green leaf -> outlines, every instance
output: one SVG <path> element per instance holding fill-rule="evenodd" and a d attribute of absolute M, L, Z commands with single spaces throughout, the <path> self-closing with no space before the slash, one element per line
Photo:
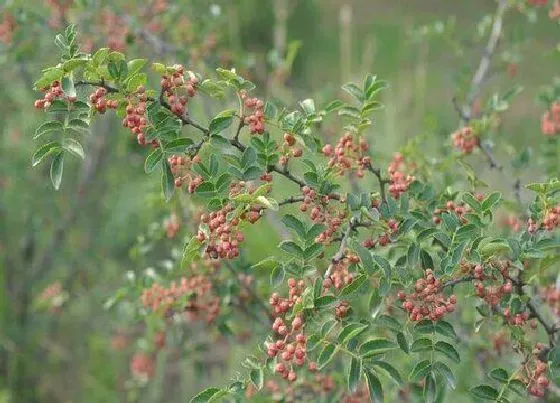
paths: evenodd
<path fill-rule="evenodd" d="M 231 124 L 233 120 L 233 116 L 236 111 L 232 109 L 228 109 L 230 110 L 225 110 L 221 112 L 221 113 L 214 117 L 210 123 L 209 128 L 210 135 L 217 134 L 228 128 Z"/>
<path fill-rule="evenodd" d="M 455 348 L 450 344 L 446 342 L 440 341 L 438 341 L 435 345 L 435 350 L 442 353 L 448 357 L 448 358 L 457 363 L 461 362 L 460 361 L 460 357 L 459 354 Z"/>
<path fill-rule="evenodd" d="M 374 361 L 370 363 L 382 369 L 399 385 L 403 383 L 403 381 L 397 369 L 387 362 L 383 361 Z"/>
<path fill-rule="evenodd" d="M 74 97 L 76 96 L 76 92 L 75 88 L 74 83 L 71 77 L 67 76 L 66 76 L 62 78 L 61 83 L 62 88 L 67 97 Z"/>
<path fill-rule="evenodd" d="M 406 337 L 403 332 L 398 332 L 397 335 L 397 342 L 402 351 L 406 353 L 407 355 L 410 351 L 410 348 L 407 340 Z"/>
<path fill-rule="evenodd" d="M 352 249 L 356 251 L 360 259 L 361 264 L 365 271 L 369 275 L 373 275 L 377 271 L 377 267 L 374 264 L 372 256 L 370 251 L 366 248 L 359 244 L 359 242 L 355 240 L 351 240 L 351 245 Z"/>
<path fill-rule="evenodd" d="M 54 157 L 51 163 L 50 171 L 50 175 L 51 181 L 55 190 L 59 190 L 61 182 L 63 171 L 63 161 L 64 156 L 63 152 L 59 151 Z"/>
<path fill-rule="evenodd" d="M 145 172 L 149 174 L 153 172 L 162 158 L 163 154 L 160 148 L 156 148 L 146 157 L 145 164 Z"/>
<path fill-rule="evenodd" d="M 318 369 L 320 370 L 326 366 L 332 359 L 336 350 L 335 345 L 329 343 L 324 347 L 319 356 L 317 361 Z"/>
<path fill-rule="evenodd" d="M 353 118 L 357 120 L 361 119 L 360 109 L 359 111 L 357 108 L 348 106 L 344 106 L 344 107 L 339 108 L 338 113 L 339 116 L 347 116 Z"/>
<path fill-rule="evenodd" d="M 338 343 L 342 345 L 346 344 L 349 341 L 353 338 L 364 332 L 368 328 L 367 324 L 360 323 L 354 322 L 356 323 L 351 323 L 345 326 L 342 330 L 338 336 Z"/>
<path fill-rule="evenodd" d="M 499 392 L 494 388 L 488 385 L 481 385 L 474 387 L 469 390 L 472 395 L 476 397 L 482 399 L 491 400 L 495 400 L 499 397 Z"/>
<path fill-rule="evenodd" d="M 89 61 L 88 59 L 79 58 L 76 58 L 65 61 L 62 66 L 65 72 L 70 72 L 76 69 L 77 68 L 85 66 Z"/>
<path fill-rule="evenodd" d="M 270 198 L 260 195 L 261 196 L 257 196 L 256 201 L 262 205 L 263 206 L 269 209 L 274 211 L 278 211 L 279 210 L 279 206 L 278 202 L 274 199 Z"/>
<path fill-rule="evenodd" d="M 347 83 L 343 85 L 340 87 L 358 101 L 361 102 L 364 100 L 364 94 L 362 90 L 354 84 L 352 83 Z"/>
<path fill-rule="evenodd" d="M 385 338 L 375 338 L 377 339 L 372 339 L 365 342 L 360 345 L 359 349 L 359 353 L 362 358 L 367 358 L 372 356 L 376 354 L 392 350 L 398 348 L 397 344 Z"/>
<path fill-rule="evenodd" d="M 302 101 L 301 100 L 300 105 L 304 112 L 307 116 L 311 115 L 315 115 L 316 111 L 315 109 L 315 105 L 313 99 L 306 99 Z"/>
<path fill-rule="evenodd" d="M 164 145 L 164 151 L 167 153 L 176 154 L 180 154 L 185 153 L 186 149 L 194 143 L 190 138 L 181 137 L 170 141 Z"/>
<path fill-rule="evenodd" d="M 425 377 L 428 372 L 429 372 L 431 368 L 431 364 L 429 360 L 424 360 L 419 362 L 418 362 L 410 373 L 409 376 L 409 380 L 412 382 L 416 382 Z"/>
<path fill-rule="evenodd" d="M 382 269 L 384 273 L 386 278 L 389 279 L 391 278 L 391 266 L 388 260 L 380 256 L 376 255 L 372 255 L 373 261 Z"/>
<path fill-rule="evenodd" d="M 33 139 L 36 139 L 47 133 L 58 131 L 62 131 L 64 127 L 61 121 L 52 121 L 48 121 L 44 123 L 37 128 L 34 136 Z"/>
<path fill-rule="evenodd" d="M 220 397 L 224 396 L 228 392 L 218 388 L 212 387 L 213 388 L 208 388 L 202 391 L 196 395 L 191 399 L 190 403 L 207 403 L 211 402 Z"/>
<path fill-rule="evenodd" d="M 171 198 L 173 194 L 175 188 L 174 183 L 174 178 L 169 165 L 165 159 L 161 159 L 162 169 L 162 176 L 161 183 L 165 201 L 168 202 Z"/>
<path fill-rule="evenodd" d="M 507 383 L 509 380 L 509 376 L 507 371 L 503 368 L 494 368 L 488 374 L 490 378 L 503 383 Z"/>
<path fill-rule="evenodd" d="M 89 130 L 89 126 L 88 122 L 84 120 L 79 118 L 75 118 L 70 120 L 67 125 L 67 129 L 70 129 L 78 133 L 81 133 L 86 132 Z"/>
<path fill-rule="evenodd" d="M 307 233 L 306 228 L 304 223 L 292 214 L 287 214 L 282 217 L 281 222 L 288 228 L 294 230 L 299 237 L 305 241 Z"/>
<path fill-rule="evenodd" d="M 62 68 L 55 67 L 49 68 L 42 71 L 42 76 L 39 80 L 34 83 L 34 89 L 40 90 L 49 86 L 53 81 L 61 79 L 64 73 L 64 71 Z"/>
<path fill-rule="evenodd" d="M 276 117 L 278 110 L 278 109 L 274 103 L 270 101 L 267 101 L 265 105 L 264 114 L 266 120 L 272 120 Z"/>
<path fill-rule="evenodd" d="M 276 268 L 279 264 L 277 258 L 273 256 L 270 256 L 266 258 L 251 266 L 252 269 L 257 270 L 272 270 Z"/>
<path fill-rule="evenodd" d="M 361 377 L 362 367 L 362 362 L 360 359 L 353 357 L 350 365 L 348 377 L 348 387 L 350 392 L 353 393 L 356 391 Z"/>
<path fill-rule="evenodd" d="M 380 403 L 384 401 L 382 385 L 379 379 L 371 369 L 366 368 L 364 371 L 366 378 L 368 386 L 370 397 L 371 402 Z"/>
<path fill-rule="evenodd" d="M 501 193 L 499 192 L 493 192 L 483 201 L 481 206 L 483 210 L 488 210 L 492 208 L 498 203 L 499 203 L 502 197 Z"/>
<path fill-rule="evenodd" d="M 64 139 L 62 145 L 63 149 L 80 158 L 83 159 L 85 158 L 84 153 L 84 151 L 81 144 L 76 140 L 72 138 L 68 137 Z"/>
<path fill-rule="evenodd" d="M 332 101 L 324 108 L 325 112 L 329 113 L 336 110 L 341 108 L 344 104 L 345 103 L 340 100 L 337 99 Z"/>
<path fill-rule="evenodd" d="M 425 338 L 419 338 L 412 343 L 411 350 L 413 352 L 421 352 L 428 351 L 432 350 L 433 346 L 433 343 L 431 339 Z"/>
<path fill-rule="evenodd" d="M 311 246 L 307 247 L 304 251 L 304 257 L 306 260 L 310 260 L 318 256 L 323 250 L 323 244 L 319 243 L 313 243 Z"/>
<path fill-rule="evenodd" d="M 134 59 L 132 60 L 131 60 L 127 63 L 128 75 L 132 76 L 137 73 L 144 67 L 147 62 L 147 59 Z"/>
<path fill-rule="evenodd" d="M 346 296 L 351 294 L 359 289 L 367 280 L 367 276 L 363 274 L 362 274 L 353 279 L 353 281 L 349 284 L 348 284 L 341 290 L 340 295 L 342 296 Z"/>
<path fill-rule="evenodd" d="M 329 295 L 324 295 L 326 296 L 322 296 L 315 299 L 314 304 L 316 308 L 321 308 L 329 306 L 334 304 L 337 300 L 337 298 L 333 296 Z"/>
<path fill-rule="evenodd" d="M 409 247 L 407 251 L 407 262 L 410 268 L 415 268 L 416 264 L 417 264 L 419 259 L 420 251 L 418 247 L 415 243 L 412 243 Z"/>
<path fill-rule="evenodd" d="M 430 372 L 427 376 L 425 380 L 423 393 L 424 401 L 427 403 L 432 403 L 436 401 L 437 393 L 437 383 L 434 374 Z"/>
<path fill-rule="evenodd" d="M 440 361 L 437 361 L 433 363 L 433 369 L 443 376 L 445 379 L 448 385 L 451 389 L 455 389 L 456 385 L 456 379 L 451 369 L 444 363 Z"/>
<path fill-rule="evenodd" d="M 283 282 L 285 274 L 285 271 L 283 265 L 279 264 L 272 271 L 270 277 L 270 282 L 273 287 L 278 287 Z"/>
<path fill-rule="evenodd" d="M 440 334 L 447 337 L 452 338 L 456 338 L 456 334 L 453 327 L 450 323 L 443 320 L 440 320 L 435 323 L 435 331 Z"/>
<path fill-rule="evenodd" d="M 469 193 L 465 193 L 462 198 L 462 200 L 470 206 L 473 210 L 477 212 L 481 212 L 482 210 L 482 205 L 473 195 Z"/>
<path fill-rule="evenodd" d="M 62 147 L 59 142 L 50 142 L 38 148 L 35 152 L 32 157 L 32 166 L 35 166 L 42 162 L 45 157 L 53 153 L 60 151 Z"/>
<path fill-rule="evenodd" d="M 261 390 L 263 386 L 264 380 L 264 376 L 262 367 L 257 369 L 254 369 L 250 371 L 250 377 L 251 381 L 257 390 Z"/>
<path fill-rule="evenodd" d="M 286 240 L 288 241 L 282 241 L 278 246 L 280 249 L 298 258 L 302 258 L 304 257 L 304 253 L 300 246 L 295 243 L 295 242 Z"/>
<path fill-rule="evenodd" d="M 392 316 L 386 315 L 379 315 L 381 316 L 377 317 L 374 323 L 377 326 L 395 331 L 399 331 L 402 330 L 402 326 L 398 321 L 397 319 Z"/>

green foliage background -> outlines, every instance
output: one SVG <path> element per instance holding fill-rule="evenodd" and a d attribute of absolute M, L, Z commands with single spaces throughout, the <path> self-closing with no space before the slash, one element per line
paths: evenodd
<path fill-rule="evenodd" d="M 91 181 L 83 178 L 92 173 L 77 160 L 67 162 L 61 191 L 54 192 L 48 178 L 48 165 L 31 169 L 32 138 L 41 116 L 31 107 L 38 94 L 32 91 L 32 83 L 42 67 L 56 60 L 52 39 L 55 31 L 45 25 L 50 11 L 41 0 L 10 1 L 1 7 L 17 11 L 20 25 L 13 42 L 17 47 L 0 45 L 0 403 L 18 400 L 63 402 L 182 401 L 207 385 L 215 385 L 235 374 L 238 362 L 254 345 L 222 341 L 206 355 L 186 353 L 173 361 L 174 366 L 148 386 L 145 393 L 127 389 L 128 367 L 131 349 L 116 353 L 111 347 L 111 338 L 118 329 L 129 326 L 126 313 L 104 310 L 104 304 L 125 281 L 127 271 L 140 272 L 152 263 L 144 256 L 140 237 L 168 216 L 171 208 L 160 200 L 159 177 L 143 175 L 144 149 L 139 149 L 114 119 L 97 122 L 86 142 L 86 153 L 102 149 Z M 317 100 L 338 94 L 339 85 L 373 72 L 393 84 L 383 99 L 387 109 L 378 115 L 369 140 L 385 167 L 392 152 L 416 138 L 431 155 L 441 155 L 449 150 L 444 145 L 459 120 L 451 102 L 458 85 L 464 85 L 479 57 L 479 48 L 473 47 L 471 53 L 455 55 L 454 43 L 441 34 L 415 41 L 409 32 L 415 27 L 456 16 L 455 29 L 462 34 L 476 26 L 481 17 L 495 9 L 492 1 L 405 0 L 393 2 L 367 0 L 347 2 L 352 8 L 350 59 L 341 60 L 339 15 L 341 2 L 333 0 L 293 1 L 288 17 L 288 39 L 303 41 L 286 88 L 271 90 L 274 95 L 293 103 L 312 94 Z M 506 114 L 505 124 L 495 136 L 496 144 L 503 136 L 519 150 L 537 148 L 542 141 L 539 131 L 540 108 L 535 101 L 538 89 L 558 73 L 559 53 L 551 51 L 558 41 L 558 27 L 540 15 L 537 24 L 526 24 L 526 16 L 511 16 L 507 34 L 519 39 L 520 61 L 518 75 L 512 79 L 501 75 L 491 80 L 486 91 L 520 84 L 526 88 Z M 246 0 L 222 2 L 223 10 L 228 10 L 226 45 L 243 60 L 248 51 L 257 62 L 257 72 L 273 45 L 274 12 L 271 1 Z M 256 260 L 271 255 L 281 236 L 269 221 L 252 229 L 247 242 L 248 257 Z M 49 313 L 36 307 L 36 300 L 42 289 L 59 279 L 69 295 L 60 313 Z M 477 173 L 495 189 L 508 191 L 495 172 L 490 172 L 479 155 L 474 157 Z M 82 0 L 69 15 L 70 22 L 100 11 L 99 3 Z M 167 256 L 174 244 L 164 239 L 152 247 L 150 259 Z M 131 43 L 127 53 L 132 57 L 153 57 L 148 48 Z M 104 3 L 116 11 L 135 8 L 135 1 Z M 497 147 L 496 155 L 505 162 L 515 157 L 513 149 Z M 540 179 L 537 173 L 527 169 L 520 174 L 523 184 Z M 468 363 L 464 374 L 458 374 L 461 383 L 472 376 Z M 480 352 L 473 350 L 463 361 L 477 360 Z M 205 11 L 209 3 L 200 1 L 193 5 Z M 166 61 L 181 61 L 167 54 Z"/>

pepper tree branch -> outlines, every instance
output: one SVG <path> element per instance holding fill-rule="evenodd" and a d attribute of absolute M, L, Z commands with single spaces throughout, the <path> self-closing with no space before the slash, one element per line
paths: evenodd
<path fill-rule="evenodd" d="M 370 163 L 367 167 L 368 170 L 375 175 L 378 181 L 380 190 L 380 194 L 382 203 L 387 203 L 386 192 L 385 187 L 389 182 L 390 184 L 390 180 L 387 179 L 382 177 L 380 169 L 372 167 Z"/>
<path fill-rule="evenodd" d="M 549 337 L 550 342 L 551 346 L 554 345 L 554 334 L 559 330 L 554 324 L 549 324 L 539 312 L 532 299 L 524 290 L 523 287 L 527 284 L 524 284 L 521 278 L 521 272 L 516 278 L 512 278 L 512 281 L 516 288 L 516 292 L 519 296 L 523 296 L 527 298 L 526 305 L 530 313 L 531 317 L 536 318 L 538 322 L 542 325 Z"/>
<path fill-rule="evenodd" d="M 328 267 L 324 275 L 324 279 L 330 278 L 335 265 L 344 259 L 345 255 L 345 251 L 347 247 L 348 241 L 351 236 L 353 230 L 358 226 L 359 222 L 355 217 L 352 217 L 349 223 L 347 228 L 342 237 L 339 248 L 336 254 L 331 258 L 331 262 Z"/>
<path fill-rule="evenodd" d="M 473 104 L 480 92 L 490 70 L 490 66 L 493 55 L 494 55 L 503 32 L 503 20 L 505 13 L 509 7 L 508 0 L 499 0 L 498 6 L 495 13 L 489 37 L 478 66 L 473 75 L 467 97 L 466 104 L 462 108 L 459 104 L 455 96 L 452 100 L 453 105 L 463 123 L 466 124 L 472 119 L 472 110 Z M 487 159 L 491 169 L 495 169 L 503 175 L 504 173 L 504 167 L 497 159 L 487 145 L 481 143 L 480 149 Z M 519 206 L 523 208 L 523 203 L 521 197 L 521 190 L 520 181 L 518 180 L 512 185 L 516 200 Z"/>

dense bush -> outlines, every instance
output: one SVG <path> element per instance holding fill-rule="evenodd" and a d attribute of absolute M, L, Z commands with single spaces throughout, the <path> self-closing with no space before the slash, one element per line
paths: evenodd
<path fill-rule="evenodd" d="M 117 335 L 114 348 L 138 338 L 130 363 L 131 389 L 139 390 L 156 378 L 158 358 L 170 343 L 182 354 L 192 354 L 203 367 L 223 339 L 258 343 L 241 361 L 236 377 L 194 395 L 193 403 L 217 400 L 356 401 L 527 401 L 528 396 L 553 402 L 559 397 L 560 348 L 558 344 L 560 228 L 560 80 L 545 76 L 539 98 L 542 116 L 534 116 L 532 138 L 543 146 L 537 152 L 519 150 L 501 133 L 510 109 L 523 89 L 520 85 L 488 94 L 483 90 L 492 75 L 506 73 L 515 81 L 517 62 L 505 52 L 502 62 L 496 62 L 498 49 L 506 40 L 504 22 L 507 14 L 525 14 L 531 20 L 547 2 L 498 0 L 496 11 L 477 27 L 484 49 L 452 103 L 460 126 L 447 135 L 443 156 L 433 152 L 433 139 L 414 138 L 387 163 L 377 148 L 384 139 L 373 124 L 373 117 L 383 113 L 382 98 L 390 84 L 369 73 L 360 83 L 343 84 L 344 100 L 304 98 L 294 106 L 279 97 L 261 98 L 259 87 L 230 65 L 206 72 L 172 62 L 127 58 L 121 30 L 110 37 L 109 47 L 83 51 L 72 24 L 54 39 L 61 53 L 59 63 L 45 69 L 33 87 L 43 92 L 33 105 L 45 116 L 34 137 L 40 144 L 33 154 L 32 165 L 50 163 L 49 175 L 54 188 L 64 187 L 63 170 L 70 157 L 84 158 L 83 135 L 89 131 L 96 135 L 92 121 L 116 114 L 139 148 L 145 148 L 144 172 L 160 176 L 162 198 L 175 208 L 162 227 L 153 228 L 139 238 L 131 258 L 163 262 L 156 270 L 130 271 L 126 282 L 104 305 L 138 327 L 141 334 Z M 458 45 L 462 39 L 452 23 L 423 26 L 412 34 L 419 42 L 444 38 Z M 39 298 L 47 308 L 57 309 L 66 297 L 61 286 L 54 283 Z M 281 238 L 275 253 L 266 257 L 257 250 L 263 238 Z M 285 80 L 293 60 L 290 50 L 272 78 Z M 150 250 L 162 242 L 163 235 L 183 248 L 166 245 L 167 251 L 150 259 Z M 518 173 L 528 169 L 538 169 L 541 180 L 523 184 Z M 557 24 L 560 6 L 556 0 L 546 11 L 546 24 Z M 499 175 L 501 192 L 485 183 L 485 170 Z M 511 163 L 503 163 L 495 152 L 498 147 L 509 150 Z M 109 145 L 119 143 L 118 133 L 111 133 Z M 211 340 L 205 336 L 216 332 L 222 336 Z M 169 46 L 154 37 L 154 46 Z M 198 351 L 206 341 L 210 351 Z M 482 173 L 475 164 L 487 164 Z"/>

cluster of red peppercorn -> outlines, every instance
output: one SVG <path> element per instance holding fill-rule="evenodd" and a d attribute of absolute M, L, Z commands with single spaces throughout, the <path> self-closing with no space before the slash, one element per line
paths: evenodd
<path fill-rule="evenodd" d="M 172 239 L 176 236 L 181 227 L 181 223 L 176 213 L 174 211 L 169 218 L 165 219 L 163 224 L 166 234 L 167 238 Z"/>
<path fill-rule="evenodd" d="M 329 168 L 334 168 L 337 173 L 341 176 L 355 168 L 356 170 L 356 175 L 360 178 L 364 176 L 364 170 L 371 165 L 371 158 L 362 154 L 368 150 L 368 145 L 365 139 L 361 138 L 356 142 L 354 136 L 350 133 L 345 133 L 338 141 L 336 145 L 326 144 L 322 149 L 322 153 L 326 156 L 330 158 L 328 164 Z"/>
<path fill-rule="evenodd" d="M 170 166 L 171 171 L 175 178 L 174 181 L 174 185 L 179 188 L 186 184 L 187 184 L 187 191 L 191 194 L 195 192 L 196 188 L 203 182 L 203 178 L 199 175 L 192 175 L 190 172 L 192 165 L 200 162 L 200 158 L 197 154 L 193 157 L 173 155 L 167 159 Z"/>
<path fill-rule="evenodd" d="M 453 146 L 464 154 L 467 155 L 472 153 L 475 148 L 479 146 L 479 140 L 478 136 L 475 136 L 471 127 L 467 126 L 458 130 L 452 134 L 452 138 Z"/>
<path fill-rule="evenodd" d="M 418 279 L 415 285 L 415 292 L 407 295 L 405 292 L 401 291 L 398 294 L 398 298 L 403 302 L 402 306 L 409 314 L 410 319 L 414 321 L 419 321 L 425 319 L 429 319 L 433 321 L 439 320 L 447 313 L 454 312 L 457 300 L 456 296 L 452 295 L 446 299 L 441 291 L 442 285 L 439 279 L 435 278 L 433 271 L 430 268 L 424 271 L 424 278 Z"/>
<path fill-rule="evenodd" d="M 264 386 L 267 392 L 271 395 L 273 400 L 276 401 L 295 402 L 306 401 L 321 394 L 323 395 L 327 394 L 335 389 L 335 382 L 332 376 L 326 374 L 316 373 L 312 379 L 307 379 L 303 382 L 280 387 L 280 383 L 275 380 L 267 380 Z M 248 398 L 252 398 L 256 392 L 254 388 L 248 389 L 245 396 Z M 315 372 L 316 368 L 314 369 L 310 369 L 311 372 Z"/>
<path fill-rule="evenodd" d="M 298 147 L 294 147 L 296 143 L 296 139 L 293 134 L 285 132 L 283 138 L 284 138 L 283 149 L 283 155 L 281 155 L 279 159 L 279 164 L 284 167 L 288 162 L 291 157 L 300 158 L 303 154 L 303 149 Z"/>
<path fill-rule="evenodd" d="M 306 346 L 307 338 L 303 331 L 305 324 L 304 317 L 300 314 L 296 314 L 288 325 L 287 320 L 284 316 L 295 304 L 301 301 L 301 295 L 306 286 L 303 280 L 298 281 L 294 278 L 288 279 L 289 293 L 288 298 L 282 298 L 276 292 L 271 296 L 269 302 L 274 309 L 273 314 L 276 318 L 273 323 L 272 327 L 276 340 L 266 344 L 268 357 L 277 357 L 277 362 L 275 366 L 275 372 L 290 382 L 294 382 L 297 378 L 296 367 L 303 367 L 307 360 Z M 310 370 L 316 370 L 316 363 L 310 362 L 308 366 Z"/>
<path fill-rule="evenodd" d="M 100 15 L 100 23 L 99 25 L 104 35 L 107 39 L 107 46 L 112 50 L 122 52 L 126 50 L 127 46 L 126 38 L 130 35 L 130 29 L 124 18 L 120 16 L 108 8 L 105 8 Z"/>
<path fill-rule="evenodd" d="M 527 0 L 529 5 L 538 7 L 539 6 L 546 6 L 548 2 L 548 0 Z"/>
<path fill-rule="evenodd" d="M 514 232 L 518 232 L 521 228 L 521 222 L 517 216 L 511 214 L 506 216 L 502 216 L 500 220 L 500 225 L 504 227 L 509 228 Z"/>
<path fill-rule="evenodd" d="M 54 100 L 63 97 L 64 93 L 60 81 L 56 80 L 47 88 L 40 90 L 45 93 L 43 99 L 36 100 L 34 103 L 34 107 L 38 109 L 45 109 L 49 108 Z M 76 97 L 64 97 L 71 102 L 76 101 Z"/>
<path fill-rule="evenodd" d="M 243 102 L 245 108 L 252 110 L 249 114 L 245 114 L 244 119 L 244 123 L 249 126 L 251 134 L 263 134 L 265 130 L 264 104 L 265 105 L 263 101 L 255 97 L 249 97 L 246 91 L 242 90 L 240 93 L 240 97 Z"/>
<path fill-rule="evenodd" d="M 118 106 L 118 102 L 115 100 L 108 100 L 105 98 L 107 91 L 105 88 L 99 87 L 91 94 L 90 93 L 89 99 L 92 105 L 98 113 L 103 114 L 105 113 L 107 109 L 116 109 Z"/>
<path fill-rule="evenodd" d="M 347 253 L 341 260 L 332 263 L 333 267 L 330 277 L 323 280 L 323 290 L 324 292 L 328 290 L 333 286 L 338 290 L 349 284 L 353 281 L 354 276 L 349 270 L 350 265 L 357 264 L 360 260 L 357 255 Z"/>
<path fill-rule="evenodd" d="M 470 271 L 475 280 L 474 286 L 476 295 L 484 300 L 492 306 L 496 306 L 504 295 L 510 295 L 513 289 L 513 285 L 509 275 L 510 263 L 509 261 L 495 260 L 486 265 L 486 272 L 484 266 L 480 264 L 473 264 L 475 265 L 465 264 L 463 267 Z M 493 284 L 498 280 L 502 283 L 498 285 Z M 485 285 L 484 281 L 491 284 Z"/>
<path fill-rule="evenodd" d="M 548 231 L 552 231 L 556 228 L 560 227 L 560 204 L 547 211 L 541 224 L 534 219 L 530 218 L 527 223 L 528 233 L 536 233 L 538 229 L 542 228 Z"/>
<path fill-rule="evenodd" d="M 560 227 L 560 205 L 557 205 L 548 211 L 545 216 L 543 220 L 543 225 L 546 230 L 551 231 L 555 229 L 556 228 Z"/>
<path fill-rule="evenodd" d="M 47 286 L 41 293 L 39 297 L 40 302 L 52 313 L 58 313 L 61 311 L 61 307 L 66 299 L 64 290 L 60 281 L 55 281 Z"/>
<path fill-rule="evenodd" d="M 200 229 L 197 235 L 197 239 L 202 242 L 207 240 L 206 255 L 212 259 L 224 258 L 231 259 L 239 256 L 239 244 L 244 241 L 244 235 L 238 229 L 241 217 L 236 217 L 228 219 L 228 214 L 233 211 L 233 206 L 228 204 L 218 211 L 213 212 L 201 215 L 201 223 L 208 225 L 208 233 L 207 235 Z"/>
<path fill-rule="evenodd" d="M 541 290 L 541 297 L 550 307 L 555 315 L 560 316 L 560 291 L 555 284 L 547 286 Z"/>
<path fill-rule="evenodd" d="M 382 247 L 388 245 L 391 241 L 391 235 L 395 234 L 398 230 L 399 223 L 394 219 L 388 219 L 387 224 L 388 228 L 386 232 L 377 239 L 370 238 L 363 240 L 361 244 L 366 248 L 371 249 L 378 245 Z"/>
<path fill-rule="evenodd" d="M 368 387 L 367 388 L 366 384 L 361 384 L 356 391 L 350 394 L 346 394 L 342 399 L 342 403 L 359 403 L 370 402 L 371 400 Z"/>
<path fill-rule="evenodd" d="M 0 24 L 0 43 L 3 43 L 7 45 L 12 42 L 13 34 L 15 30 L 16 24 L 15 18 L 11 14 L 4 10 L 3 16 L 3 20 Z"/>
<path fill-rule="evenodd" d="M 167 316 L 171 316 L 179 307 L 188 320 L 203 320 L 209 323 L 213 322 L 220 312 L 220 298 L 212 293 L 212 284 L 209 278 L 204 275 L 195 275 L 188 277 L 182 277 L 178 284 L 174 282 L 167 288 L 155 282 L 149 289 L 144 289 L 141 297 L 141 301 L 144 306 L 155 312 L 160 312 Z M 183 301 L 185 296 L 189 296 L 187 302 Z"/>
<path fill-rule="evenodd" d="M 548 364 L 540 360 L 539 356 L 540 356 L 545 347 L 542 343 L 537 343 L 531 354 L 523 365 L 523 374 L 520 380 L 527 385 L 528 392 L 532 395 L 538 397 L 543 397 L 550 383 L 550 382 L 547 376 Z"/>
<path fill-rule="evenodd" d="M 541 130 L 544 135 L 549 136 L 554 136 L 560 132 L 560 102 L 556 101 L 552 105 L 549 110 L 544 113 L 541 119 Z"/>
<path fill-rule="evenodd" d="M 160 84 L 164 95 L 166 96 L 171 112 L 180 117 L 184 115 L 189 96 L 191 98 L 195 96 L 197 87 L 199 83 L 199 79 L 193 75 L 186 79 L 185 78 L 185 71 L 183 65 L 173 65 L 174 71 L 171 76 L 163 75 Z M 184 93 L 179 91 L 184 88 Z"/>
<path fill-rule="evenodd" d="M 136 352 L 132 357 L 130 363 L 130 371 L 134 377 L 145 382 L 154 377 L 155 373 L 155 359 L 154 355 L 146 352 Z"/>
<path fill-rule="evenodd" d="M 403 171 L 404 160 L 404 156 L 400 153 L 395 153 L 390 164 L 388 168 L 389 178 L 390 182 L 388 188 L 389 193 L 396 199 L 399 199 L 400 195 L 408 190 L 409 185 L 414 182 L 416 178 L 410 175 L 406 175 Z"/>
<path fill-rule="evenodd" d="M 452 201 L 447 201 L 444 207 L 434 209 L 433 220 L 434 224 L 440 224 L 442 221 L 441 214 L 444 212 L 454 213 L 459 219 L 462 223 L 466 223 L 467 219 L 463 216 L 467 213 L 471 212 L 470 206 L 463 203 L 455 203 Z M 485 198 L 481 195 L 477 195 L 477 199 L 482 200 Z"/>
<path fill-rule="evenodd" d="M 142 351 L 135 352 L 131 358 L 130 363 L 130 370 L 133 377 L 141 381 L 145 382 L 153 378 L 155 374 L 157 354 L 165 345 L 165 331 L 160 331 L 155 334 L 153 341 L 156 351 L 150 353 Z M 113 337 L 112 344 L 113 348 L 118 351 L 123 349 L 129 345 L 131 341 L 129 336 L 120 331 L 119 333 Z"/>
<path fill-rule="evenodd" d="M 330 200 L 338 200 L 339 198 L 335 195 L 318 195 L 317 192 L 308 186 L 304 186 L 302 189 L 304 199 L 300 205 L 299 209 L 303 212 L 310 211 L 310 217 L 314 224 L 324 224 L 327 228 L 317 236 L 315 241 L 321 243 L 329 243 L 332 241 L 333 235 L 337 232 L 346 216 L 346 212 L 337 210 L 329 205 Z"/>
<path fill-rule="evenodd" d="M 347 315 L 350 310 L 350 303 L 347 301 L 340 301 L 335 307 L 335 316 L 337 319 L 341 319 L 345 317 Z"/>
<path fill-rule="evenodd" d="M 147 96 L 145 92 L 145 88 L 142 86 L 138 86 L 135 93 L 130 95 L 126 109 L 126 115 L 122 122 L 123 126 L 130 129 L 135 136 L 139 145 L 146 145 L 145 129 L 148 123 L 146 117 L 145 118 Z M 158 144 L 155 140 L 152 145 L 157 146 Z"/>

